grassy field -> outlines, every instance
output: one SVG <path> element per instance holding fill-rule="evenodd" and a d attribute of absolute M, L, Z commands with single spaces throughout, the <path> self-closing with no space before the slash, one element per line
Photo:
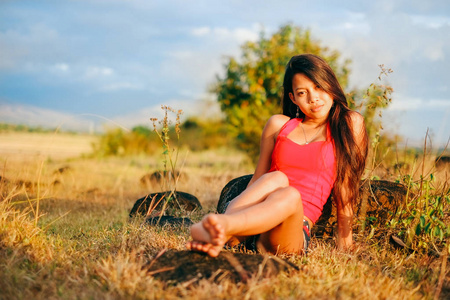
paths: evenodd
<path fill-rule="evenodd" d="M 389 242 L 388 234 L 401 226 L 377 227 L 374 233 L 355 234 L 356 246 L 353 251 L 345 253 L 336 251 L 333 240 L 312 239 L 311 253 L 307 256 L 284 257 L 299 266 L 300 271 L 283 273 L 273 278 L 254 278 L 247 282 L 235 284 L 224 278 L 219 283 L 204 279 L 190 285 L 162 283 L 147 273 L 146 264 L 162 249 L 183 250 L 189 235 L 188 228 L 142 226 L 142 219 L 129 221 L 128 214 L 135 200 L 151 192 L 160 192 L 164 187 L 144 185 L 139 181 L 142 176 L 162 168 L 162 157 L 147 157 L 143 156 L 98 158 L 89 154 L 94 137 L 70 134 L 0 133 L 0 140 L 0 284 L 0 299 L 130 299 L 178 298 L 195 299 L 331 299 L 429 299 L 450 297 L 450 285 L 448 255 L 448 235 L 442 240 L 417 234 L 409 249 L 396 249 Z M 185 176 L 178 182 L 177 189 L 195 195 L 203 205 L 203 211 L 183 214 L 197 222 L 204 213 L 214 211 L 222 188 L 231 178 L 250 173 L 254 170 L 245 156 L 233 150 L 223 149 L 196 153 L 180 152 L 178 165 Z M 423 173 L 412 171 L 411 181 L 418 182 L 420 191 L 426 191 L 431 206 L 433 196 L 449 199 L 447 171 L 434 172 L 433 188 L 424 189 L 423 181 L 417 181 Z M 449 222 L 449 204 L 444 202 L 441 209 L 444 222 Z M 378 170 L 377 176 L 393 180 L 397 175 Z M 415 168 L 421 170 L 418 163 Z"/>

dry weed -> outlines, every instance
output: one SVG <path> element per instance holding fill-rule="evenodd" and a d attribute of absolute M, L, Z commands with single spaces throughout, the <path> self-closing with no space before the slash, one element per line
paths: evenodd
<path fill-rule="evenodd" d="M 394 249 L 389 243 L 387 230 L 370 237 L 364 234 L 356 235 L 357 245 L 353 252 L 345 253 L 336 251 L 332 240 L 312 239 L 311 253 L 306 257 L 300 256 L 285 257 L 301 268 L 298 272 L 283 273 L 271 279 L 253 276 L 244 283 L 234 284 L 225 278 L 216 283 L 211 279 L 198 279 L 178 285 L 169 285 L 156 279 L 146 272 L 148 264 L 163 249 L 183 249 L 189 235 L 188 228 L 162 227 L 148 227 L 141 218 L 129 222 L 128 213 L 135 200 L 151 192 L 138 181 L 142 175 L 159 168 L 158 159 L 145 157 L 96 159 L 89 158 L 63 159 L 47 159 L 43 165 L 42 160 L 35 157 L 35 161 L 5 160 L 0 162 L 0 175 L 13 183 L 21 180 L 33 183 L 32 188 L 18 184 L 0 184 L 0 298 L 15 299 L 56 299 L 153 299 L 157 298 L 172 299 L 303 299 L 357 298 L 384 299 L 430 299 L 437 295 L 443 298 L 448 297 L 449 277 L 448 267 L 442 258 L 424 253 L 411 253 L 406 250 Z M 253 172 L 244 159 L 230 158 L 229 153 L 208 151 L 200 154 L 191 153 L 186 162 L 183 171 L 188 173 L 187 180 L 179 182 L 178 189 L 198 196 L 205 210 L 188 215 L 193 220 L 199 220 L 205 212 L 214 210 L 221 190 L 229 179 Z M 65 166 L 70 166 L 62 172 L 54 172 Z M 39 212 L 35 209 L 39 198 Z M 426 161 L 425 171 L 430 162 Z M 59 184 L 52 184 L 57 179 Z"/>

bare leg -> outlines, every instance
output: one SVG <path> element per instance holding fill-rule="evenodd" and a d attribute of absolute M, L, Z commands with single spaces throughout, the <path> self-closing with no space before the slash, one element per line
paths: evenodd
<path fill-rule="evenodd" d="M 260 202 L 266 199 L 270 194 L 279 189 L 289 186 L 289 181 L 285 174 L 279 171 L 275 171 L 273 172 L 267 173 L 262 176 L 256 181 L 246 189 L 238 196 L 230 202 L 226 210 L 225 214 L 232 213 L 244 209 Z"/>
<path fill-rule="evenodd" d="M 246 189 L 238 196 L 230 202 L 225 212 L 225 214 L 235 213 L 236 212 L 254 205 L 263 201 L 267 198 L 268 195 L 281 188 L 289 186 L 289 181 L 285 174 L 279 171 L 275 171 L 273 172 L 267 173 L 262 176 L 250 186 Z M 246 240 L 249 236 L 228 236 L 227 245 L 232 247 Z"/>
<path fill-rule="evenodd" d="M 268 195 L 281 188 L 289 186 L 289 182 L 285 174 L 279 171 L 275 171 L 263 175 L 237 197 L 230 202 L 226 210 L 225 214 L 231 214 L 247 208 L 264 201 Z M 209 242 L 209 238 L 197 239 L 193 237 L 194 241 L 192 242 L 188 242 L 186 246 L 190 249 L 204 252 L 208 252 L 211 248 L 215 249 L 214 245 Z M 232 236 L 228 235 L 226 238 L 228 246 L 233 246 L 245 240 L 248 236 Z M 209 223 L 209 219 L 204 218 L 201 223 L 210 228 Z M 207 233 L 203 230 L 194 228 L 193 231 L 196 231 L 198 235 L 200 232 Z"/>
<path fill-rule="evenodd" d="M 259 240 L 265 250 L 272 253 L 300 253 L 303 249 L 304 244 L 303 221 L 305 218 L 303 214 L 303 207 L 300 203 L 301 208 L 295 213 L 291 215 L 278 225 L 272 229 L 260 235 Z"/>
<path fill-rule="evenodd" d="M 209 214 L 200 223 L 194 224 L 191 228 L 191 234 L 194 240 L 186 245 L 189 249 L 206 252 L 211 256 L 217 256 L 229 236 L 246 236 L 269 232 L 274 230 L 273 234 L 265 234 L 264 246 L 270 251 L 274 252 L 278 249 L 288 252 L 299 252 L 302 248 L 303 239 L 301 221 L 303 217 L 303 209 L 300 195 L 296 189 L 288 186 L 288 187 L 278 189 L 272 193 L 263 201 L 237 211 L 221 215 Z"/>

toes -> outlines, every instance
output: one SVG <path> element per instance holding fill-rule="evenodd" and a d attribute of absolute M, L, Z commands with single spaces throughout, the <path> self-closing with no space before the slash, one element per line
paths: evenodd
<path fill-rule="evenodd" d="M 207 254 L 212 257 L 216 257 L 220 254 L 222 247 L 223 246 L 218 246 L 208 243 L 199 242 L 195 241 L 191 241 L 186 243 L 186 248 L 191 251 L 193 251 L 202 252 Z"/>
<path fill-rule="evenodd" d="M 196 251 L 204 251 L 202 250 L 203 248 L 203 243 L 195 242 L 192 243 L 193 245 L 192 249 Z"/>
<path fill-rule="evenodd" d="M 225 243 L 223 243 L 223 238 L 220 236 L 218 236 L 211 240 L 211 244 L 215 246 L 217 246 Z"/>
<path fill-rule="evenodd" d="M 188 249 L 189 250 L 194 251 L 198 251 L 198 250 L 200 246 L 198 242 L 194 241 L 191 241 L 187 243 L 186 246 Z"/>
<path fill-rule="evenodd" d="M 190 241 L 186 243 L 185 246 L 188 250 L 192 250 L 192 241 L 191 243 Z"/>
<path fill-rule="evenodd" d="M 208 253 L 208 252 L 212 246 L 212 245 L 208 243 L 207 245 L 206 243 L 201 246 L 201 251 L 207 253 Z"/>
<path fill-rule="evenodd" d="M 208 214 L 205 218 L 207 223 L 211 225 L 212 226 L 214 226 L 218 224 L 218 218 L 216 214 Z"/>
<path fill-rule="evenodd" d="M 207 253 L 210 256 L 215 257 L 219 255 L 225 242 L 226 242 L 225 225 L 221 223 L 220 216 L 214 214 L 210 214 L 205 216 L 202 221 L 198 223 L 191 226 L 191 236 L 193 240 L 187 243 L 186 246 L 189 250 Z"/>
<path fill-rule="evenodd" d="M 203 222 L 203 226 L 208 233 L 209 233 L 211 241 L 212 244 L 216 245 L 221 244 L 225 237 L 225 231 L 223 227 L 219 222 L 218 216 L 214 214 L 209 214 L 204 218 Z"/>
<path fill-rule="evenodd" d="M 198 242 L 194 241 L 189 241 L 191 242 L 186 243 L 186 247 L 188 250 L 202 252 L 209 253 L 210 249 L 214 248 L 213 247 L 213 245 L 209 243 Z"/>
<path fill-rule="evenodd" d="M 213 214 L 208 214 L 203 220 L 202 224 L 205 230 L 208 232 L 212 240 L 216 235 L 216 231 L 217 221 Z"/>
<path fill-rule="evenodd" d="M 210 247 L 208 251 L 207 252 L 208 255 L 212 257 L 216 257 L 220 254 L 221 250 L 221 248 L 219 247 Z"/>
<path fill-rule="evenodd" d="M 203 243 L 201 242 L 194 241 L 190 241 L 186 243 L 186 248 L 189 250 L 198 251 L 202 251 L 203 247 Z"/>

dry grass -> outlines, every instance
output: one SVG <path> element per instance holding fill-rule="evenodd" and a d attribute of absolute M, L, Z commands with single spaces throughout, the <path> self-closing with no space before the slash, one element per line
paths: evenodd
<path fill-rule="evenodd" d="M 411 253 L 395 249 L 389 244 L 387 236 L 379 235 L 375 240 L 363 235 L 356 236 L 357 246 L 351 254 L 335 251 L 333 241 L 313 239 L 309 257 L 295 256 L 286 258 L 300 267 L 300 271 L 284 273 L 272 279 L 253 278 L 246 283 L 234 284 L 225 279 L 218 283 L 205 279 L 193 284 L 166 285 L 147 274 L 146 264 L 164 248 L 183 250 L 190 233 L 184 228 L 152 228 L 142 225 L 142 220 L 128 221 L 128 212 L 136 199 L 150 192 L 160 191 L 158 186 L 144 186 L 139 182 L 140 177 L 161 167 L 158 163 L 159 157 L 110 158 L 106 159 L 80 158 L 81 150 L 69 156 L 60 156 L 66 135 L 40 135 L 40 144 L 50 145 L 47 152 L 29 150 L 23 158 L 13 150 L 3 154 L 0 163 L 0 176 L 9 180 L 0 183 L 0 299 L 50 299 L 54 298 L 73 299 L 173 299 L 177 298 L 194 299 L 302 299 L 358 298 L 365 299 L 434 299 L 439 282 L 444 282 L 440 298 L 449 296 L 449 271 L 444 257 L 437 257 L 424 253 Z M 221 189 L 230 178 L 253 172 L 245 160 L 236 153 L 232 156 L 226 151 L 200 153 L 179 154 L 183 170 L 188 176 L 179 182 L 178 189 L 196 195 L 204 206 L 203 212 L 190 214 L 191 219 L 198 220 L 204 212 L 214 210 Z M 89 144 L 91 137 L 82 142 L 80 138 L 76 143 Z"/>

